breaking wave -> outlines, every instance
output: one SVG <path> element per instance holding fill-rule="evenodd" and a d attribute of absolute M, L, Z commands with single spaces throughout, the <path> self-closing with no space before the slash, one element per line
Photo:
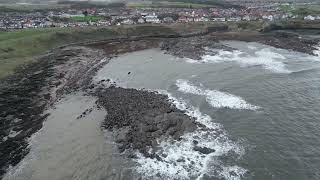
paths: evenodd
<path fill-rule="evenodd" d="M 317 49 L 313 51 L 313 54 L 320 57 L 320 41 L 317 46 L 313 46 Z"/>
<path fill-rule="evenodd" d="M 252 105 L 248 103 L 243 99 L 242 98 L 228 93 L 222 92 L 215 90 L 203 89 L 193 85 L 188 82 L 189 81 L 178 79 L 176 84 L 178 88 L 178 90 L 185 93 L 189 93 L 204 96 L 206 97 L 206 100 L 212 107 L 217 108 L 223 108 L 238 109 L 242 109 L 255 110 L 260 108 L 257 106 Z"/>
<path fill-rule="evenodd" d="M 138 173 L 143 175 L 147 179 L 200 179 L 204 176 L 224 178 L 230 180 L 239 180 L 248 171 L 243 168 L 233 164 L 232 166 L 226 165 L 217 159 L 217 157 L 233 152 L 239 156 L 240 156 L 244 153 L 244 149 L 237 144 L 228 139 L 227 135 L 222 129 L 221 125 L 213 122 L 210 116 L 201 113 L 198 109 L 188 105 L 188 104 L 181 99 L 178 100 L 168 93 L 166 93 L 174 105 L 181 110 L 185 111 L 187 115 L 195 118 L 197 122 L 201 124 L 195 132 L 188 133 L 183 136 L 180 141 L 169 139 L 160 142 L 159 148 L 154 152 L 161 160 L 157 158 L 151 158 L 145 157 L 141 154 L 137 153 L 138 157 L 135 161 L 140 165 L 136 169 Z M 200 151 L 194 148 L 196 147 L 206 149 L 207 152 Z"/>
<path fill-rule="evenodd" d="M 260 50 L 256 51 L 251 55 L 247 53 L 237 50 L 231 51 L 221 50 L 211 51 L 215 53 L 213 54 L 215 55 L 210 54 L 204 55 L 201 60 L 198 61 L 194 60 L 187 59 L 186 61 L 190 63 L 211 63 L 232 62 L 236 62 L 243 66 L 261 66 L 266 69 L 274 72 L 281 73 L 290 73 L 290 71 L 286 68 L 285 64 L 280 61 L 286 59 L 284 56 L 278 53 L 272 51 L 268 48 L 265 48 Z"/>

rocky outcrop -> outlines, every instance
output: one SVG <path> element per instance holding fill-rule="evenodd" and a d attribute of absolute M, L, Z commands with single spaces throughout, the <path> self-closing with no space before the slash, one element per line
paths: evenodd
<path fill-rule="evenodd" d="M 120 151 L 129 150 L 138 150 L 146 156 L 154 156 L 149 150 L 157 147 L 157 140 L 161 138 L 171 137 L 178 140 L 185 132 L 195 131 L 196 127 L 195 120 L 184 114 L 184 112 L 178 109 L 170 103 L 167 96 L 153 92 L 133 89 L 126 89 L 112 86 L 97 92 L 98 98 L 98 104 L 105 108 L 108 113 L 103 124 L 103 127 L 111 131 L 115 132 L 115 139 L 119 146 Z"/>
<path fill-rule="evenodd" d="M 201 36 L 185 38 L 169 39 L 163 40 L 163 41 L 160 46 L 161 49 L 172 55 L 182 58 L 189 58 L 195 60 L 200 60 L 202 56 L 206 53 L 208 48 L 211 49 L 216 49 L 233 50 L 233 49 L 222 44 L 215 38 L 208 35 L 206 36 Z"/>

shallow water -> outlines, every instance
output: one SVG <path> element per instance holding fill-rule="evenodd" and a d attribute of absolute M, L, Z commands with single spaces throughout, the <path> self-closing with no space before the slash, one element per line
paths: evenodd
<path fill-rule="evenodd" d="M 137 153 L 139 158 L 129 160 L 118 153 L 109 133 L 101 131 L 100 124 L 107 112 L 97 109 L 95 103 L 96 99 L 79 93 L 70 95 L 61 100 L 49 112 L 51 113 L 42 130 L 30 139 L 31 151 L 19 165 L 11 169 L 4 179 L 90 179 L 94 180 L 107 179 L 135 179 L 140 176 L 146 179 L 210 179 L 214 178 L 231 180 L 246 179 L 273 180 L 285 179 L 296 180 L 308 179 L 313 180 L 320 179 L 320 58 L 300 53 L 278 49 L 256 43 L 247 43 L 227 40 L 224 44 L 238 49 L 231 52 L 209 48 L 201 61 L 177 58 L 166 54 L 158 49 L 145 50 L 127 54 L 115 58 L 98 72 L 94 80 L 113 79 L 119 86 L 133 88 L 143 88 L 168 94 L 171 101 L 178 107 L 194 118 L 206 128 L 199 127 L 195 132 L 185 134 L 179 142 L 171 140 L 162 141 L 156 153 L 165 161 L 147 158 Z M 193 145 L 195 141 L 201 146 L 216 150 L 205 155 L 193 149 Z M 76 118 L 88 108 L 93 111 L 81 119 Z"/>
<path fill-rule="evenodd" d="M 56 104 L 54 108 L 47 112 L 51 114 L 46 121 L 42 130 L 33 136 L 30 140 L 31 150 L 25 159 L 8 173 L 4 179 L 9 180 L 27 180 L 25 179 L 40 180 L 46 179 L 55 180 L 74 179 L 78 180 L 97 179 L 122 179 L 130 174 L 130 161 L 127 161 L 118 154 L 115 145 L 110 138 L 112 136 L 100 130 L 100 124 L 107 113 L 103 110 L 98 110 L 95 104 L 96 99 L 80 93 L 69 95 Z M 92 108 L 92 112 L 81 118 L 78 117 L 85 111 Z"/>
<path fill-rule="evenodd" d="M 177 104 L 182 103 L 181 109 L 187 109 L 187 113 L 200 119 L 205 119 L 207 127 L 210 121 L 214 123 L 215 130 L 220 129 L 224 131 L 222 140 L 212 135 L 200 138 L 204 146 L 215 148 L 217 152 L 203 157 L 192 156 L 195 152 L 188 147 L 187 141 L 193 138 L 186 137 L 185 142 L 173 144 L 162 142 L 165 151 L 172 153 L 169 160 L 177 160 L 180 155 L 192 154 L 191 158 L 198 159 L 206 165 L 196 164 L 192 167 L 202 173 L 190 173 L 189 169 L 178 163 L 172 167 L 166 167 L 167 163 L 155 162 L 149 159 L 141 158 L 138 170 L 143 176 L 148 177 L 160 171 L 164 178 L 167 171 L 169 176 L 185 178 L 189 177 L 193 178 L 211 175 L 226 179 L 260 179 L 271 180 L 286 179 L 295 180 L 320 178 L 320 88 L 320 58 L 300 53 L 275 48 L 255 43 L 248 43 L 232 41 L 228 41 L 224 43 L 239 50 L 232 52 L 208 49 L 208 54 L 199 62 L 188 59 L 180 59 L 165 54 L 157 49 L 135 52 L 121 56 L 113 60 L 98 73 L 96 81 L 109 78 L 116 82 L 119 86 L 137 88 L 144 88 L 154 90 L 164 90 L 172 96 Z M 217 51 L 218 56 L 212 54 Z"/>

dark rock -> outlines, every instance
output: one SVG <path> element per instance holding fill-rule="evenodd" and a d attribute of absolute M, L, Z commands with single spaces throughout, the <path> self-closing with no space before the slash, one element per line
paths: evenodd
<path fill-rule="evenodd" d="M 165 137 L 170 136 L 178 140 L 184 133 L 195 130 L 197 126 L 193 118 L 191 118 L 175 107 L 169 102 L 167 96 L 151 92 L 133 89 L 127 89 L 116 87 L 110 87 L 106 89 L 101 89 L 95 93 L 98 97 L 98 103 L 106 109 L 108 113 L 103 124 L 104 128 L 114 131 L 125 127 L 129 130 L 125 133 L 125 138 L 121 138 L 121 142 L 122 148 L 130 149 L 131 148 L 138 150 L 146 156 L 150 155 L 148 151 L 150 147 L 155 148 L 157 144 L 156 140 L 163 136 Z"/>
<path fill-rule="evenodd" d="M 51 96 L 51 94 L 49 93 L 47 93 L 43 95 L 46 100 L 50 100 Z"/>
<path fill-rule="evenodd" d="M 176 161 L 179 162 L 185 162 L 185 159 L 184 158 L 180 158 Z"/>
<path fill-rule="evenodd" d="M 215 150 L 210 148 L 204 147 L 196 146 L 192 149 L 199 152 L 203 154 L 209 154 L 215 152 Z"/>
<path fill-rule="evenodd" d="M 95 88 L 94 84 L 91 84 L 89 87 L 89 89 L 94 89 Z"/>
<path fill-rule="evenodd" d="M 237 176 L 237 173 L 234 171 L 232 171 L 228 173 L 232 176 Z"/>

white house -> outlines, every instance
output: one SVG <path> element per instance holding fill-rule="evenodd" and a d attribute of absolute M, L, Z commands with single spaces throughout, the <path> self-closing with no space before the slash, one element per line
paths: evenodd
<path fill-rule="evenodd" d="M 160 23 L 160 19 L 155 15 L 149 15 L 145 17 L 147 23 Z"/>
<path fill-rule="evenodd" d="M 132 19 L 126 18 L 128 19 L 124 19 L 122 22 L 123 24 L 130 25 L 134 24 L 134 21 Z"/>
<path fill-rule="evenodd" d="M 271 15 L 264 15 L 263 17 L 262 15 L 262 19 L 272 21 L 274 20 L 274 17 Z"/>
<path fill-rule="evenodd" d="M 230 18 L 226 21 L 237 22 L 241 21 L 241 17 L 232 17 Z"/>
<path fill-rule="evenodd" d="M 207 22 L 210 20 L 208 18 L 204 17 L 198 17 L 194 18 L 194 21 L 197 22 Z"/>
<path fill-rule="evenodd" d="M 173 18 L 171 17 L 165 17 L 163 20 L 163 22 L 167 23 L 171 23 L 174 22 Z"/>
<path fill-rule="evenodd" d="M 138 21 L 139 24 L 141 24 L 145 23 L 145 20 L 143 18 L 139 18 Z"/>
<path fill-rule="evenodd" d="M 312 21 L 316 20 L 316 17 L 312 16 L 313 15 L 309 15 L 305 17 L 304 16 L 304 20 L 308 20 Z"/>
<path fill-rule="evenodd" d="M 225 22 L 226 20 L 226 18 L 212 18 L 212 21 L 221 22 Z"/>
<path fill-rule="evenodd" d="M 85 15 L 83 14 L 69 14 L 65 13 L 59 16 L 62 18 L 66 18 L 77 17 L 85 17 Z"/>
<path fill-rule="evenodd" d="M 245 16 L 244 17 L 243 15 L 242 20 L 247 21 L 255 20 L 254 19 L 254 18 L 248 15 Z"/>

